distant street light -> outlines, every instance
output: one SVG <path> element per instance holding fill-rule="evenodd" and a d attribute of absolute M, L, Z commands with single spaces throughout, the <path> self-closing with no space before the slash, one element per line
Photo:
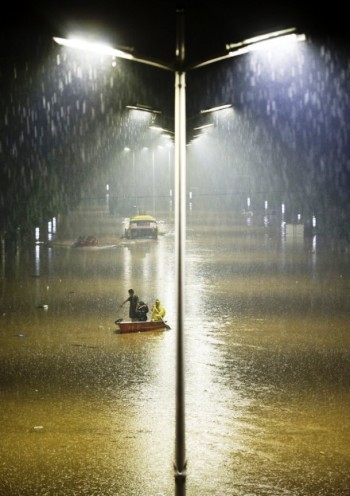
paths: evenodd
<path fill-rule="evenodd" d="M 219 106 L 210 108 L 208 109 L 201 110 L 201 114 L 216 112 L 217 111 L 227 109 L 232 107 L 232 104 L 226 104 Z"/>
<path fill-rule="evenodd" d="M 147 119 L 146 123 L 148 129 L 154 126 L 149 126 L 149 122 L 153 123 L 156 116 L 161 114 L 161 111 L 153 109 L 153 108 L 145 105 L 139 104 L 134 105 L 127 105 L 126 108 L 131 111 L 135 113 L 138 117 L 142 116 L 143 125 L 144 123 L 143 116 Z M 133 193 L 135 204 L 136 214 L 138 213 L 137 210 L 139 207 L 137 199 L 137 185 L 136 162 L 135 149 L 130 149 L 129 147 L 125 147 L 124 150 L 132 152 L 133 180 Z M 154 194 L 154 156 L 153 158 L 153 196 Z M 154 204 L 155 200 L 153 198 L 153 213 L 155 209 Z"/>
<path fill-rule="evenodd" d="M 144 105 L 138 104 L 136 105 L 127 105 L 126 108 L 133 110 L 137 110 L 145 112 L 148 112 L 152 114 L 161 114 L 162 112 L 158 110 L 156 110 L 150 107 Z"/>
<path fill-rule="evenodd" d="M 175 54 L 176 58 L 175 66 L 147 58 L 137 57 L 126 51 L 92 43 L 86 43 L 81 40 L 73 40 L 55 37 L 54 41 L 65 46 L 102 53 L 140 63 L 149 65 L 175 73 L 175 196 L 175 229 L 176 239 L 175 246 L 176 262 L 177 310 L 176 389 L 176 418 L 175 469 L 175 496 L 185 496 L 186 490 L 185 426 L 184 377 L 184 351 L 183 328 L 185 292 L 184 293 L 185 271 L 186 206 L 186 72 L 201 67 L 255 50 L 266 46 L 269 42 L 287 38 L 292 41 L 305 41 L 305 36 L 296 34 L 294 28 L 267 34 L 262 37 L 252 38 L 239 43 L 227 45 L 228 53 L 214 59 L 206 60 L 198 64 L 185 66 L 185 42 L 184 9 L 177 9 L 176 42 Z"/>
<path fill-rule="evenodd" d="M 155 216 L 155 152 L 156 151 L 152 150 L 152 199 L 153 213 L 154 218 Z"/>
<path fill-rule="evenodd" d="M 127 152 L 131 152 L 132 154 L 132 173 L 133 181 L 132 179 L 133 185 L 133 195 L 135 204 L 135 208 L 137 207 L 136 202 L 136 162 L 135 153 L 136 153 L 134 149 L 130 149 L 129 147 L 124 147 L 124 151 Z"/>

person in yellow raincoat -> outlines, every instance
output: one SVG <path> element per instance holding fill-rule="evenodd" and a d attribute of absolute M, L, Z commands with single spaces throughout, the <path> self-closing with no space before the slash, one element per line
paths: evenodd
<path fill-rule="evenodd" d="M 151 315 L 151 320 L 155 321 L 159 320 L 163 320 L 164 316 L 165 316 L 166 312 L 165 308 L 162 306 L 159 299 L 156 299 L 154 304 L 152 308 Z"/>

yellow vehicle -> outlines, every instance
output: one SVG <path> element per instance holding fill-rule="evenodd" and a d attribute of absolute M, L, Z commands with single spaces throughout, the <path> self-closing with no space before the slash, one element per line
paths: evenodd
<path fill-rule="evenodd" d="M 157 222 L 155 218 L 149 215 L 136 215 L 131 218 L 129 222 L 129 226 L 125 230 L 125 237 L 129 239 L 144 238 L 158 239 L 158 227 Z"/>

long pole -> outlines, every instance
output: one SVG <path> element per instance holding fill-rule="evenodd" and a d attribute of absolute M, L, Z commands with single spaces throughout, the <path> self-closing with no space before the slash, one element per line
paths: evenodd
<path fill-rule="evenodd" d="M 153 212 L 153 216 L 155 216 L 155 152 L 156 151 L 152 150 L 152 198 L 153 198 L 152 202 Z"/>
<path fill-rule="evenodd" d="M 172 186 L 171 167 L 171 152 L 169 148 L 168 153 L 168 165 L 169 183 L 169 210 L 172 210 L 172 194 L 173 196 Z"/>
<path fill-rule="evenodd" d="M 134 215 L 137 214 L 137 210 L 136 193 L 136 163 L 135 154 L 135 150 L 133 150 L 132 153 L 132 157 L 133 175 L 133 187 L 134 205 L 135 210 Z"/>
<path fill-rule="evenodd" d="M 184 27 L 184 12 L 181 8 L 177 13 L 176 61 L 175 82 L 175 227 L 176 241 L 175 245 L 176 255 L 177 289 L 177 328 L 176 343 L 177 347 L 176 364 L 176 430 L 175 453 L 175 496 L 186 496 L 186 468 L 185 445 L 185 413 L 184 390 L 184 354 L 183 331 L 183 321 L 185 274 L 185 247 L 186 225 L 186 96 L 184 62 L 185 58 Z"/>

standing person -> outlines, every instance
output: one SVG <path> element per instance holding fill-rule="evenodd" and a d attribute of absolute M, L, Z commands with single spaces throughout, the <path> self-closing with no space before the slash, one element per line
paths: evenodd
<path fill-rule="evenodd" d="M 132 320 L 137 319 L 137 310 L 138 302 L 139 298 L 138 297 L 135 293 L 133 289 L 128 289 L 129 297 L 119 306 L 122 307 L 125 303 L 129 302 L 129 316 Z"/>
<path fill-rule="evenodd" d="M 164 316 L 165 316 L 166 312 L 165 308 L 162 306 L 159 299 L 156 299 L 154 304 L 152 308 L 151 320 L 155 321 L 159 320 L 163 320 Z"/>

